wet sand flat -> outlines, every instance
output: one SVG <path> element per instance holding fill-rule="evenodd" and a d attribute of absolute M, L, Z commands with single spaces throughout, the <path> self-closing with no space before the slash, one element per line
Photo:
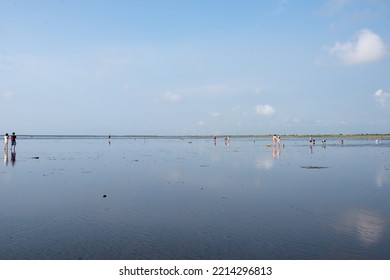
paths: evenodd
<path fill-rule="evenodd" d="M 272 145 L 272 139 L 260 138 L 233 138 L 227 143 L 219 137 L 214 145 L 213 139 L 167 138 L 114 138 L 110 140 L 102 138 L 52 138 L 20 138 L 14 155 L 9 151 L 1 155 L 3 163 L 0 168 L 0 259 L 390 259 L 390 140 L 346 139 L 342 146 L 336 139 L 329 139 L 326 145 L 310 145 L 306 139 L 283 139 L 281 147 Z"/>

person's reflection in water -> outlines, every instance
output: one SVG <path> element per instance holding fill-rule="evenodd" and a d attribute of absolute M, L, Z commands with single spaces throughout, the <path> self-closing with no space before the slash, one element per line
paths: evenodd
<path fill-rule="evenodd" d="M 7 166 L 8 166 L 8 148 L 4 149 L 4 165 Z"/>
<path fill-rule="evenodd" d="M 326 149 L 326 139 L 322 140 L 322 148 L 325 149 Z"/>
<path fill-rule="evenodd" d="M 230 147 L 230 136 L 226 136 L 228 137 L 225 137 L 225 145 L 226 147 Z"/>
<path fill-rule="evenodd" d="M 14 166 L 16 161 L 16 151 L 12 151 L 11 149 L 11 162 L 12 166 Z"/>
<path fill-rule="evenodd" d="M 279 144 L 278 146 L 274 145 L 273 148 L 273 158 L 276 159 L 279 157 L 280 157 L 281 153 L 281 150 Z"/>

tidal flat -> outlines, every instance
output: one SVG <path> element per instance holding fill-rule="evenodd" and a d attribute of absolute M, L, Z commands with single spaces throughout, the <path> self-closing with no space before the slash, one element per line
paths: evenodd
<path fill-rule="evenodd" d="M 18 141 L 15 154 L 9 150 L 4 152 L 0 169 L 0 259 L 74 259 L 139 259 L 220 260 L 235 259 L 297 260 L 338 259 L 390 259 L 390 139 L 345 139 L 341 145 L 337 139 L 329 139 L 325 145 L 319 140 L 313 146 L 304 138 L 283 138 L 280 145 L 274 145 L 270 138 L 233 138 L 228 141 L 219 136 L 215 142 L 209 138 L 164 138 L 122 137 L 109 139 L 101 137 L 37 137 L 21 137 Z"/>

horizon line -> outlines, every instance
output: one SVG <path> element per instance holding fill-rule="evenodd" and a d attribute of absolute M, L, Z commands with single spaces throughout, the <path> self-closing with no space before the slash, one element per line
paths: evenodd
<path fill-rule="evenodd" d="M 243 138 L 248 137 L 272 137 L 273 135 L 277 135 L 285 137 L 325 137 L 323 136 L 332 137 L 340 137 L 357 136 L 366 137 L 375 136 L 390 137 L 390 133 L 346 133 L 348 134 L 340 133 L 328 133 L 320 134 L 322 133 L 312 134 L 296 134 L 292 133 L 286 134 L 268 133 L 270 134 L 186 134 L 178 135 L 174 134 L 170 135 L 150 134 L 19 134 L 18 137 L 86 137 L 117 138 L 121 137 L 132 138 L 143 138 L 168 137 L 172 137 L 177 138 L 184 137 L 228 137 L 239 137 Z"/>

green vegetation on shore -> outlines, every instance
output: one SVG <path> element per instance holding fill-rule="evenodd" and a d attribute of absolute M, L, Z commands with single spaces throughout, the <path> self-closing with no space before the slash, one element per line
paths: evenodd
<path fill-rule="evenodd" d="M 276 134 L 281 136 L 281 138 L 309 138 L 311 137 L 317 139 L 348 139 L 346 138 L 353 139 L 390 139 L 390 134 Z M 273 134 L 265 134 L 261 135 L 230 135 L 230 137 L 237 138 L 272 138 Z M 222 138 L 223 135 L 218 136 Z"/>
<path fill-rule="evenodd" d="M 307 138 L 307 139 L 311 137 L 318 140 L 325 139 L 386 139 L 390 139 L 390 134 L 276 134 L 281 136 L 281 138 Z M 201 139 L 212 138 L 215 136 L 214 135 L 111 135 L 112 138 L 146 138 L 144 139 L 152 138 L 161 139 L 178 138 L 182 139 L 189 138 L 195 139 L 197 138 Z M 37 139 L 44 138 L 64 138 L 62 139 L 69 138 L 108 138 L 109 134 L 105 135 L 18 135 L 22 139 L 28 139 L 33 138 Z M 228 136 L 231 138 L 272 138 L 274 134 L 251 134 L 240 135 L 228 134 L 220 134 L 216 135 L 218 139 Z"/>
<path fill-rule="evenodd" d="M 375 139 L 382 138 L 380 139 L 386 138 L 390 138 L 390 134 L 317 134 L 313 135 L 281 135 L 281 137 L 290 138 L 307 138 L 311 137 L 321 139 L 344 138 L 363 139 L 371 138 Z"/>

